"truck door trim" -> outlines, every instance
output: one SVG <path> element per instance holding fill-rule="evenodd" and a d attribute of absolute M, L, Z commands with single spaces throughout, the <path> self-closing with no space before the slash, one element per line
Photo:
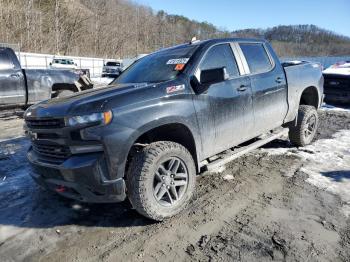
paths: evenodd
<path fill-rule="evenodd" d="M 249 68 L 249 67 L 245 58 L 243 54 L 243 53 L 239 47 L 239 44 L 236 42 L 232 42 L 231 45 L 231 47 L 236 57 L 237 61 L 239 61 L 240 70 L 242 77 L 243 75 L 247 75 L 250 73 Z"/>
<path fill-rule="evenodd" d="M 246 73 L 244 65 L 242 62 L 242 59 L 241 59 L 239 51 L 238 51 L 235 43 L 231 42 L 230 45 L 233 52 L 234 56 L 236 60 L 237 65 L 239 70 L 240 76 L 246 75 Z"/>

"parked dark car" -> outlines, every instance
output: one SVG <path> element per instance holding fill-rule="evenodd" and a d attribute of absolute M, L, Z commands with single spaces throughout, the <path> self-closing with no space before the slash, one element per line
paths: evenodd
<path fill-rule="evenodd" d="M 350 61 L 346 61 L 344 62 L 340 62 L 334 65 L 323 71 L 324 78 L 325 80 L 324 84 L 325 102 L 332 104 L 350 104 Z"/>
<path fill-rule="evenodd" d="M 309 145 L 315 135 L 318 123 L 317 109 L 321 106 L 323 95 L 323 79 L 320 65 L 306 62 L 281 64 L 269 43 L 264 40 L 231 38 L 200 41 L 164 49 L 144 57 L 133 64 L 108 86 L 97 90 L 91 90 L 60 99 L 49 100 L 30 107 L 25 114 L 26 131 L 33 143 L 28 152 L 28 158 L 33 168 L 32 177 L 41 185 L 66 197 L 88 202 L 118 202 L 129 198 L 134 208 L 142 215 L 158 221 L 177 214 L 185 207 L 194 192 L 196 175 L 205 168 L 216 167 L 224 159 L 230 160 L 279 136 L 289 129 L 289 138 L 295 146 Z M 248 148 L 243 142 L 249 142 Z"/>
<path fill-rule="evenodd" d="M 92 88 L 93 86 L 89 80 L 89 79 L 74 72 L 69 70 L 54 70 L 32 69 L 22 69 L 16 55 L 12 49 L 8 48 L 0 48 L 0 108 L 11 107 L 26 106 L 55 97 L 65 96 L 73 93 Z"/>

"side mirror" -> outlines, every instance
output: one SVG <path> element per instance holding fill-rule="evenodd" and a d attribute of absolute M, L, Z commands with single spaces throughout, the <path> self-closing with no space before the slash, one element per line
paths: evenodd
<path fill-rule="evenodd" d="M 223 68 L 217 68 L 205 70 L 201 71 L 200 78 L 200 84 L 205 85 L 210 85 L 222 82 L 228 79 L 229 77 L 227 73 L 226 67 L 221 67 Z"/>
<path fill-rule="evenodd" d="M 214 84 L 222 82 L 228 79 L 229 77 L 228 73 L 227 72 L 226 67 L 221 67 L 223 68 L 217 68 L 205 70 L 201 71 L 200 78 L 200 82 L 194 75 L 191 79 L 191 84 L 197 93 L 202 93 L 209 89 L 210 86 Z"/>

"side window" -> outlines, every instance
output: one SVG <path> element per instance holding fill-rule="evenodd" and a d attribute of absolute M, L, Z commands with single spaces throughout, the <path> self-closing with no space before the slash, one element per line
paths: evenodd
<path fill-rule="evenodd" d="M 240 46 L 245 57 L 247 61 L 251 74 L 266 72 L 270 70 L 272 66 L 271 62 L 267 53 L 263 45 L 264 44 L 248 43 L 241 43 Z"/>
<path fill-rule="evenodd" d="M 0 52 L 0 70 L 4 70 L 13 69 L 14 67 L 14 66 L 9 56 L 4 52 Z"/>
<path fill-rule="evenodd" d="M 234 77 L 239 76 L 239 73 L 237 64 L 231 48 L 229 44 L 222 44 L 213 47 L 207 52 L 199 67 L 200 71 L 205 70 L 223 67 L 226 67 L 228 73 L 230 77 Z"/>

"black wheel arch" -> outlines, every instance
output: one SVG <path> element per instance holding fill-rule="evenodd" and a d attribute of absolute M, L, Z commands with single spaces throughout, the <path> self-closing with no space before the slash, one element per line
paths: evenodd
<path fill-rule="evenodd" d="M 317 88 L 313 86 L 308 86 L 310 87 L 305 88 L 301 94 L 300 99 L 299 106 L 302 105 L 308 105 L 313 106 L 317 109 L 319 108 L 320 104 L 320 96 Z"/>
<path fill-rule="evenodd" d="M 195 163 L 198 171 L 199 169 L 199 162 L 198 149 L 198 142 L 196 142 L 195 136 L 193 132 L 188 126 L 182 123 L 178 122 L 172 122 L 168 123 L 164 123 L 160 125 L 150 126 L 141 132 L 139 132 L 138 136 L 133 139 L 129 146 L 128 154 L 126 160 L 124 174 L 128 167 L 128 163 L 130 163 L 134 148 L 140 146 L 144 146 L 153 142 L 162 141 L 169 141 L 177 143 L 185 147 L 191 154 Z"/>

